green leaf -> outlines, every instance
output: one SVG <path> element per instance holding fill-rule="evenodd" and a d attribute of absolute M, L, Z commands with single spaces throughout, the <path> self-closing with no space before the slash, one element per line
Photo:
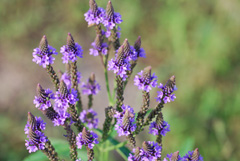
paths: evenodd
<path fill-rule="evenodd" d="M 125 147 L 122 147 L 116 150 L 121 156 L 122 156 L 124 160 L 128 160 L 127 159 L 129 155 L 130 151 L 129 149 Z M 118 145 L 119 143 L 120 142 L 110 137 L 108 140 L 114 145 Z"/>
<path fill-rule="evenodd" d="M 65 159 L 65 161 L 66 161 L 70 160 L 69 145 L 67 141 L 65 140 L 55 139 L 51 139 L 51 142 L 55 149 L 58 154 L 59 158 L 61 159 Z M 40 151 L 38 151 L 36 152 L 31 154 L 23 160 L 26 161 L 48 161 L 48 160 L 47 156 Z M 78 156 L 83 160 L 87 160 L 87 154 L 86 149 L 80 149 L 82 150 L 78 150 Z"/>

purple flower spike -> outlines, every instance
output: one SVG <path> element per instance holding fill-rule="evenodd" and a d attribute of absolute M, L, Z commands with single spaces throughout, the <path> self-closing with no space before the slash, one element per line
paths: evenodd
<path fill-rule="evenodd" d="M 68 32 L 67 41 L 67 45 L 62 46 L 60 50 L 60 51 L 63 55 L 63 58 L 62 56 L 63 63 L 68 63 L 70 61 L 75 62 L 77 60 L 77 56 L 78 57 L 82 58 L 83 56 L 83 51 L 81 46 L 77 43 L 75 43 L 73 38 L 71 34 L 69 33 Z"/>
<path fill-rule="evenodd" d="M 175 94 L 172 94 L 173 92 L 177 90 L 175 83 L 175 76 L 172 76 L 167 82 L 165 86 L 164 86 L 160 83 L 161 84 L 157 87 L 163 90 L 162 91 L 158 91 L 158 96 L 156 98 L 157 102 L 161 103 L 163 100 L 164 105 L 165 104 L 168 102 L 174 101 L 175 97 L 176 98 Z"/>
<path fill-rule="evenodd" d="M 83 123 L 87 123 L 88 128 L 90 129 L 94 128 L 96 129 L 98 125 L 98 118 L 95 117 L 97 117 L 97 113 L 92 109 L 87 110 L 89 111 L 83 110 L 80 115 L 80 119 Z"/>
<path fill-rule="evenodd" d="M 55 126 L 59 126 L 64 125 L 64 124 L 66 120 L 66 119 L 70 118 L 70 114 L 65 111 L 58 111 L 58 115 L 54 117 L 57 117 L 52 121 L 54 125 Z"/>
<path fill-rule="evenodd" d="M 199 151 L 197 147 L 194 151 L 189 151 L 184 157 L 183 155 L 182 161 L 203 161 L 203 157 L 199 154 Z"/>
<path fill-rule="evenodd" d="M 39 83 L 37 86 L 37 97 L 36 95 L 34 100 L 33 101 L 34 105 L 35 103 L 36 108 L 38 108 L 40 110 L 45 110 L 50 107 L 52 106 L 50 99 L 54 99 L 54 95 L 52 91 L 49 89 L 44 90 Z"/>
<path fill-rule="evenodd" d="M 85 18 L 85 19 L 88 23 L 89 28 L 90 27 L 94 25 L 97 25 L 103 22 L 105 15 L 105 10 L 102 8 L 98 7 L 95 1 L 96 0 L 90 0 L 89 3 L 90 9 L 84 14 Z"/>
<path fill-rule="evenodd" d="M 146 67 L 143 71 L 142 71 L 138 73 L 139 74 L 135 76 L 134 81 L 134 85 L 138 86 L 138 88 L 147 92 L 148 92 L 153 88 L 151 87 L 156 87 L 157 85 L 157 76 L 155 76 L 154 72 L 152 76 L 151 72 L 151 66 Z"/>
<path fill-rule="evenodd" d="M 101 54 L 106 55 L 107 55 L 108 50 L 107 47 L 108 47 L 107 43 L 103 43 L 103 41 L 102 36 L 98 34 L 95 39 L 95 41 L 91 44 L 92 46 L 91 50 L 90 48 L 90 53 L 88 54 L 95 56 L 97 56 Z"/>
<path fill-rule="evenodd" d="M 168 153 L 166 159 L 165 157 L 163 161 L 182 161 L 182 159 L 179 154 L 179 151 L 169 154 Z"/>
<path fill-rule="evenodd" d="M 59 113 L 66 112 L 68 107 L 69 107 L 69 104 L 75 105 L 75 104 L 78 100 L 77 95 L 77 91 L 73 89 L 71 91 L 67 89 L 67 87 L 65 83 L 61 79 L 60 86 L 60 87 L 58 91 L 56 92 L 55 97 L 55 103 L 54 110 Z"/>
<path fill-rule="evenodd" d="M 108 70 L 112 70 L 123 79 L 124 82 L 128 76 L 127 75 L 127 71 L 130 71 L 131 69 L 131 65 L 129 59 L 129 52 L 125 52 L 127 51 L 126 48 L 125 49 L 123 45 L 118 49 L 115 59 L 111 59 L 108 64 Z"/>
<path fill-rule="evenodd" d="M 117 130 L 119 136 L 125 135 L 126 136 L 127 136 L 132 133 L 136 130 L 136 124 L 134 122 L 134 118 L 135 114 L 133 110 L 134 109 L 129 106 L 122 105 L 122 110 L 124 111 L 120 112 L 115 112 L 117 113 L 113 116 L 117 119 L 117 122 L 115 126 L 115 130 Z"/>
<path fill-rule="evenodd" d="M 45 135 L 42 131 L 43 130 L 45 130 L 45 125 L 46 125 L 41 118 L 41 117 L 38 118 L 33 116 L 29 111 L 28 114 L 28 121 L 26 125 L 24 130 L 27 135 L 28 140 L 24 140 L 26 141 L 25 146 L 26 146 L 29 153 L 36 152 L 37 150 L 41 150 L 45 149 L 45 143 L 48 141 L 46 136 Z"/>
<path fill-rule="evenodd" d="M 143 157 L 144 155 L 143 160 L 144 158 L 150 160 L 148 161 L 153 161 L 158 160 L 156 159 L 161 157 L 161 155 L 162 147 L 158 145 L 159 144 L 152 141 L 144 141 L 142 145 L 143 153 Z"/>
<path fill-rule="evenodd" d="M 82 132 L 80 132 L 76 138 L 76 143 L 78 148 L 81 149 L 82 149 L 83 144 L 84 145 L 88 147 L 89 149 L 93 149 L 94 145 L 94 144 L 98 144 L 99 142 L 97 141 L 98 137 L 97 134 L 91 131 L 86 130 L 86 128 L 84 127 Z"/>
<path fill-rule="evenodd" d="M 47 65 L 50 65 L 54 63 L 55 58 L 51 56 L 54 54 L 56 55 L 58 54 L 54 48 L 49 45 L 48 46 L 48 42 L 46 36 L 44 35 L 41 40 L 40 43 L 39 47 L 34 49 L 33 54 L 32 52 L 33 57 L 32 61 L 35 62 L 35 63 L 40 65 L 44 68 L 46 68 Z"/>
<path fill-rule="evenodd" d="M 87 84 L 86 82 L 85 84 L 83 81 L 82 86 L 83 89 L 82 90 L 83 94 L 88 95 L 95 95 L 99 92 L 100 88 L 100 85 L 96 82 L 95 78 L 95 74 L 93 72 L 88 80 Z"/>
<path fill-rule="evenodd" d="M 163 121 L 163 123 L 159 125 L 155 122 L 152 122 L 149 127 L 149 133 L 155 135 L 159 135 L 159 131 L 161 135 L 165 136 L 168 131 L 169 133 L 170 129 L 170 125 L 165 121 Z"/>
<path fill-rule="evenodd" d="M 104 21 L 103 20 L 103 24 L 107 29 L 108 30 L 112 30 L 116 25 L 121 23 L 122 21 L 121 15 L 119 13 L 115 13 L 111 1 L 109 1 L 107 5 L 106 11 L 106 15 Z"/>
<path fill-rule="evenodd" d="M 135 46 L 131 48 L 134 48 L 131 50 L 135 49 L 134 50 L 136 57 L 141 57 L 146 58 L 146 54 L 143 48 L 141 48 L 141 37 L 139 36 L 134 45 Z"/>

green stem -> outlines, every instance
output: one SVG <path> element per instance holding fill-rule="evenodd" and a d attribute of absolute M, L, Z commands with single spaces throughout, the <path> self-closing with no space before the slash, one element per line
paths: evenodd
<path fill-rule="evenodd" d="M 103 151 L 110 151 L 118 149 L 126 145 L 127 143 L 127 141 L 123 141 L 125 142 L 122 142 L 118 144 L 104 149 Z"/>
<path fill-rule="evenodd" d="M 107 92 L 108 94 L 109 106 L 113 106 L 114 103 L 112 98 L 110 90 L 109 83 L 108 74 L 106 66 L 104 69 L 105 80 Z"/>

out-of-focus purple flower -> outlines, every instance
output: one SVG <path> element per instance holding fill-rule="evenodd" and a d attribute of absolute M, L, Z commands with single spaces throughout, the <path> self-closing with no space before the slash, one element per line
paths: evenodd
<path fill-rule="evenodd" d="M 90 9 L 84 14 L 85 18 L 85 19 L 88 23 L 88 25 L 89 27 L 94 25 L 98 25 L 98 24 L 102 23 L 105 17 L 105 10 L 102 8 L 98 7 L 95 1 L 96 0 L 90 0 L 89 3 Z"/>
<path fill-rule="evenodd" d="M 94 144 L 98 144 L 99 143 L 97 139 L 98 139 L 98 138 L 97 134 L 91 131 L 86 130 L 86 128 L 84 127 L 82 132 L 79 133 L 76 138 L 76 143 L 78 148 L 81 149 L 82 149 L 83 144 L 84 145 L 91 149 L 94 147 Z"/>
<path fill-rule="evenodd" d="M 28 116 L 28 121 L 26 125 L 24 130 L 27 135 L 28 140 L 24 140 L 26 141 L 25 145 L 29 153 L 36 152 L 37 150 L 41 150 L 45 149 L 45 143 L 48 141 L 46 135 L 41 131 L 46 129 L 45 128 L 46 123 L 39 117 L 40 118 L 34 117 L 29 111 Z"/>
<path fill-rule="evenodd" d="M 158 157 L 159 159 L 161 156 L 162 147 L 160 146 L 156 143 L 152 141 L 144 141 L 142 145 L 142 148 L 136 147 L 138 148 L 133 149 L 133 151 L 134 155 L 130 154 L 129 158 L 128 156 L 128 161 L 156 161 Z"/>
<path fill-rule="evenodd" d="M 41 110 L 45 110 L 50 107 L 52 106 L 50 99 L 54 99 L 54 95 L 52 91 L 49 89 L 44 90 L 39 83 L 37 86 L 37 97 L 36 95 L 34 100 L 33 101 L 34 105 L 35 103 L 36 108 L 40 109 Z"/>
<path fill-rule="evenodd" d="M 169 154 L 167 154 L 166 158 L 163 159 L 163 161 L 181 161 L 182 159 L 179 154 L 179 151 Z"/>
<path fill-rule="evenodd" d="M 121 15 L 119 13 L 115 13 L 111 1 L 109 1 L 107 5 L 106 11 L 106 15 L 103 21 L 103 25 L 108 29 L 106 30 L 112 30 L 116 25 L 121 23 L 122 21 Z"/>
<path fill-rule="evenodd" d="M 77 161 L 81 161 L 80 157 L 79 159 L 75 160 Z"/>
<path fill-rule="evenodd" d="M 164 86 L 160 83 L 161 84 L 157 87 L 163 90 L 162 91 L 158 91 L 158 96 L 156 98 L 157 102 L 161 103 L 163 100 L 163 103 L 167 104 L 165 103 L 169 102 L 174 101 L 175 97 L 176 98 L 175 94 L 172 94 L 173 92 L 177 90 L 175 83 L 175 76 L 172 76 L 167 82 Z"/>
<path fill-rule="evenodd" d="M 196 149 L 192 151 L 188 151 L 188 152 L 184 157 L 183 155 L 182 161 L 203 161 L 203 157 L 199 154 L 198 148 L 196 148 Z"/>
<path fill-rule="evenodd" d="M 98 124 L 98 118 L 95 117 L 97 117 L 97 113 L 92 109 L 88 109 L 90 110 L 83 110 L 80 115 L 80 119 L 83 123 L 87 123 L 87 125 L 89 129 L 96 128 L 97 128 Z"/>
<path fill-rule="evenodd" d="M 32 61 L 36 63 L 37 64 L 38 64 L 44 68 L 46 68 L 47 65 L 50 65 L 54 63 L 55 58 L 51 56 L 54 54 L 56 55 L 59 53 L 57 53 L 55 48 L 54 48 L 49 45 L 48 44 L 46 36 L 44 35 L 41 40 L 40 43 L 39 47 L 34 49 L 32 54 L 33 56 L 33 57 Z"/>
<path fill-rule="evenodd" d="M 147 92 L 148 92 L 153 88 L 151 87 L 156 87 L 157 85 L 157 76 L 155 76 L 155 73 L 151 74 L 151 66 L 147 66 L 149 67 L 144 68 L 144 70 L 138 73 L 139 74 L 135 76 L 134 81 L 134 85 L 138 86 L 138 88 Z"/>
<path fill-rule="evenodd" d="M 60 51 L 63 55 L 63 58 L 62 56 L 63 63 L 68 63 L 70 61 L 75 62 L 77 60 L 77 56 L 78 57 L 82 58 L 83 56 L 83 50 L 81 46 L 77 43 L 75 43 L 73 38 L 71 34 L 69 32 L 68 34 L 67 41 L 67 45 L 62 46 L 60 50 Z"/>
<path fill-rule="evenodd" d="M 86 95 L 95 95 L 99 92 L 100 88 L 100 85 L 96 82 L 95 78 L 95 74 L 93 72 L 90 77 L 87 82 L 88 83 L 84 83 L 83 81 L 82 86 L 83 90 L 82 88 L 82 93 Z"/>
<path fill-rule="evenodd" d="M 149 127 L 149 133 L 155 135 L 159 135 L 159 131 L 161 135 L 165 136 L 168 131 L 169 133 L 170 129 L 170 125 L 165 121 L 164 120 L 162 124 L 158 124 L 158 123 L 154 121 L 154 122 L 151 123 Z"/>
<path fill-rule="evenodd" d="M 90 48 L 90 53 L 88 54 L 95 56 L 97 56 L 101 54 L 106 55 L 108 51 L 107 47 L 108 47 L 107 43 L 103 43 L 103 41 L 102 36 L 98 34 L 95 39 L 95 41 L 91 44 L 92 46 L 91 50 Z"/>
<path fill-rule="evenodd" d="M 71 81 L 71 77 L 70 73 L 66 72 L 62 74 L 61 79 L 62 80 L 63 80 L 66 85 L 68 89 L 71 89 L 71 84 L 72 86 Z M 81 77 L 81 73 L 79 72 L 77 72 L 77 82 L 80 83 Z"/>
<path fill-rule="evenodd" d="M 122 105 L 122 110 L 124 111 L 120 112 L 115 112 L 117 113 L 113 116 L 117 119 L 117 122 L 115 126 L 115 130 L 117 130 L 119 136 L 125 135 L 126 136 L 127 136 L 132 133 L 136 130 L 136 124 L 134 122 L 134 118 L 135 114 L 133 108 L 132 108 L 129 106 Z"/>

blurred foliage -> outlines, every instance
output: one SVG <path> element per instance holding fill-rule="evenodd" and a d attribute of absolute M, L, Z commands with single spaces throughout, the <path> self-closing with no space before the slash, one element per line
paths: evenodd
<path fill-rule="evenodd" d="M 167 105 L 164 111 L 165 120 L 171 124 L 171 131 L 164 139 L 164 154 L 180 150 L 181 155 L 198 147 L 205 160 L 218 161 L 237 161 L 240 157 L 240 116 L 240 77 L 239 73 L 240 69 L 240 18 L 240 1 L 236 0 L 177 0 L 154 0 L 150 1 L 142 0 L 135 1 L 123 0 L 112 0 L 116 12 L 120 12 L 124 21 L 121 25 L 122 31 L 121 42 L 127 37 L 132 45 L 139 34 L 142 38 L 142 44 L 147 53 L 147 59 L 141 59 L 136 69 L 135 73 L 150 64 L 159 77 L 160 82 L 164 83 L 171 74 L 176 75 L 178 91 L 176 92 L 177 98 L 175 102 Z M 26 114 L 29 109 L 40 115 L 38 111 L 33 108 L 32 102 L 36 83 L 41 82 L 46 86 L 50 86 L 48 77 L 40 67 L 31 62 L 31 50 L 36 47 L 42 35 L 47 35 L 50 44 L 58 49 L 65 43 L 67 33 L 71 31 L 75 38 L 83 46 L 86 56 L 91 43 L 94 39 L 94 29 L 88 29 L 83 15 L 88 9 L 88 1 L 78 0 L 61 1 L 57 0 L 0 0 L 0 74 L 1 80 L 0 87 L 1 91 L 0 106 L 0 143 L 0 161 L 21 160 L 28 155 L 24 145 L 25 136 L 23 130 L 26 119 Z M 80 72 L 89 73 L 94 63 L 89 62 L 78 65 L 84 69 Z M 48 135 L 53 136 L 57 133 L 60 138 L 59 130 L 48 129 Z M 97 1 L 98 5 L 105 8 L 107 0 Z M 56 67 L 60 66 L 60 56 L 57 56 Z M 140 140 L 145 140 L 148 136 L 144 135 Z"/>

